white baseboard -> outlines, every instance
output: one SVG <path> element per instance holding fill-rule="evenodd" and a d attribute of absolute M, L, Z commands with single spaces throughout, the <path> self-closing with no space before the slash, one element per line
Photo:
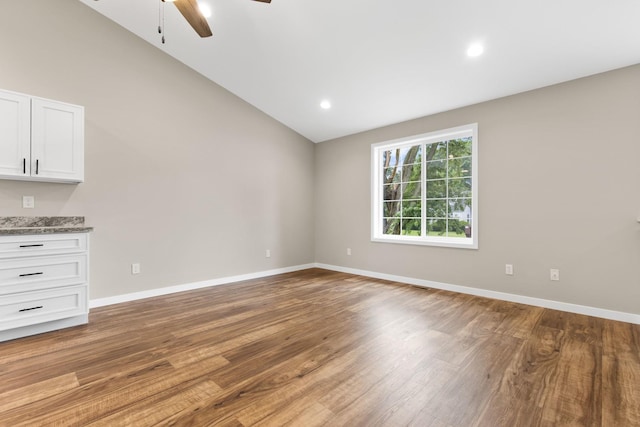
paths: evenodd
<path fill-rule="evenodd" d="M 91 300 L 88 307 L 93 308 L 181 292 L 260 278 L 312 268 L 318 268 L 409 284 L 422 287 L 432 288 L 529 305 L 586 315 L 608 319 L 636 324 L 640 324 L 640 315 L 594 307 L 580 305 L 483 289 L 407 277 L 320 263 L 314 263 L 295 266 L 209 280 L 184 284 L 103 298 Z"/>
<path fill-rule="evenodd" d="M 550 300 L 469 287 L 450 284 L 375 272 L 319 263 L 315 263 L 314 267 L 335 271 L 409 284 L 422 287 L 434 288 L 471 295 L 518 303 L 574 313 L 603 318 L 613 320 L 636 324 L 640 324 L 640 315 L 636 314 L 617 311 Z"/>
<path fill-rule="evenodd" d="M 226 277 L 172 286 L 154 289 L 109 297 L 90 300 L 89 307 L 93 308 L 137 300 L 180 292 L 199 289 L 207 287 L 215 286 L 260 278 L 307 269 L 315 267 L 315 264 L 300 265 L 246 274 Z"/>

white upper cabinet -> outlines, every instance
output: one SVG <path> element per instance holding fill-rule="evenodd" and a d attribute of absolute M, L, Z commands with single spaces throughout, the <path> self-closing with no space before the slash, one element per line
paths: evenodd
<path fill-rule="evenodd" d="M 82 182 L 84 178 L 84 111 L 83 107 L 37 98 L 32 98 L 31 111 L 31 176 L 44 179 L 77 182 Z"/>
<path fill-rule="evenodd" d="M 0 91 L 0 176 L 5 177 L 15 177 L 30 176 L 30 106 L 31 98 L 25 95 L 9 92 Z"/>
<path fill-rule="evenodd" d="M 5 91 L 0 91 L 0 178 L 56 182 L 78 183 L 84 181 L 84 107 Z"/>

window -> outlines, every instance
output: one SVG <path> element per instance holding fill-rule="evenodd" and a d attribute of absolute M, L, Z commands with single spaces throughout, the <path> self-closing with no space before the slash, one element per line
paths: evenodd
<path fill-rule="evenodd" d="M 469 248 L 478 248 L 477 187 L 477 123 L 459 127 L 372 145 L 372 240 L 377 241 Z"/>

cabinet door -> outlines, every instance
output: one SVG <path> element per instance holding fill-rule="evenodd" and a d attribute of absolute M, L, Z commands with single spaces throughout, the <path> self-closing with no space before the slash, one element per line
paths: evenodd
<path fill-rule="evenodd" d="M 0 264 L 5 259 L 34 257 L 54 255 L 62 255 L 86 252 L 88 248 L 88 233 L 72 233 L 64 234 L 56 233 L 54 234 L 22 235 L 0 235 Z"/>
<path fill-rule="evenodd" d="M 88 313 L 87 286 L 74 286 L 68 287 L 16 294 L 4 297 L 0 302 L 0 331 L 12 329 L 80 315 Z"/>
<path fill-rule="evenodd" d="M 33 257 L 4 260 L 0 261 L 0 296 L 41 289 L 83 284 L 87 283 L 87 254 L 75 254 L 73 255 L 46 257 Z"/>
<path fill-rule="evenodd" d="M 11 177 L 21 177 L 30 175 L 30 97 L 20 94 L 4 91 L 0 91 L 0 175 Z"/>
<path fill-rule="evenodd" d="M 31 148 L 31 176 L 36 179 L 82 182 L 84 178 L 84 107 L 38 98 L 32 98 L 32 120 L 31 131 L 32 135 Z"/>

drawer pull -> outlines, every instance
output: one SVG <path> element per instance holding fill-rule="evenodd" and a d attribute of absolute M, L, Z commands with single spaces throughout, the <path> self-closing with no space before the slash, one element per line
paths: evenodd
<path fill-rule="evenodd" d="M 42 272 L 37 272 L 35 273 L 28 273 L 20 274 L 19 277 L 25 277 L 30 276 L 41 275 L 44 273 Z"/>
<path fill-rule="evenodd" d="M 37 306 L 35 307 L 27 308 L 19 310 L 19 312 L 24 312 L 34 310 L 41 309 L 44 307 L 42 306 Z"/>
<path fill-rule="evenodd" d="M 21 245 L 18 247 L 23 248 L 38 247 L 42 247 L 45 245 L 43 244 L 29 244 L 25 245 Z"/>

